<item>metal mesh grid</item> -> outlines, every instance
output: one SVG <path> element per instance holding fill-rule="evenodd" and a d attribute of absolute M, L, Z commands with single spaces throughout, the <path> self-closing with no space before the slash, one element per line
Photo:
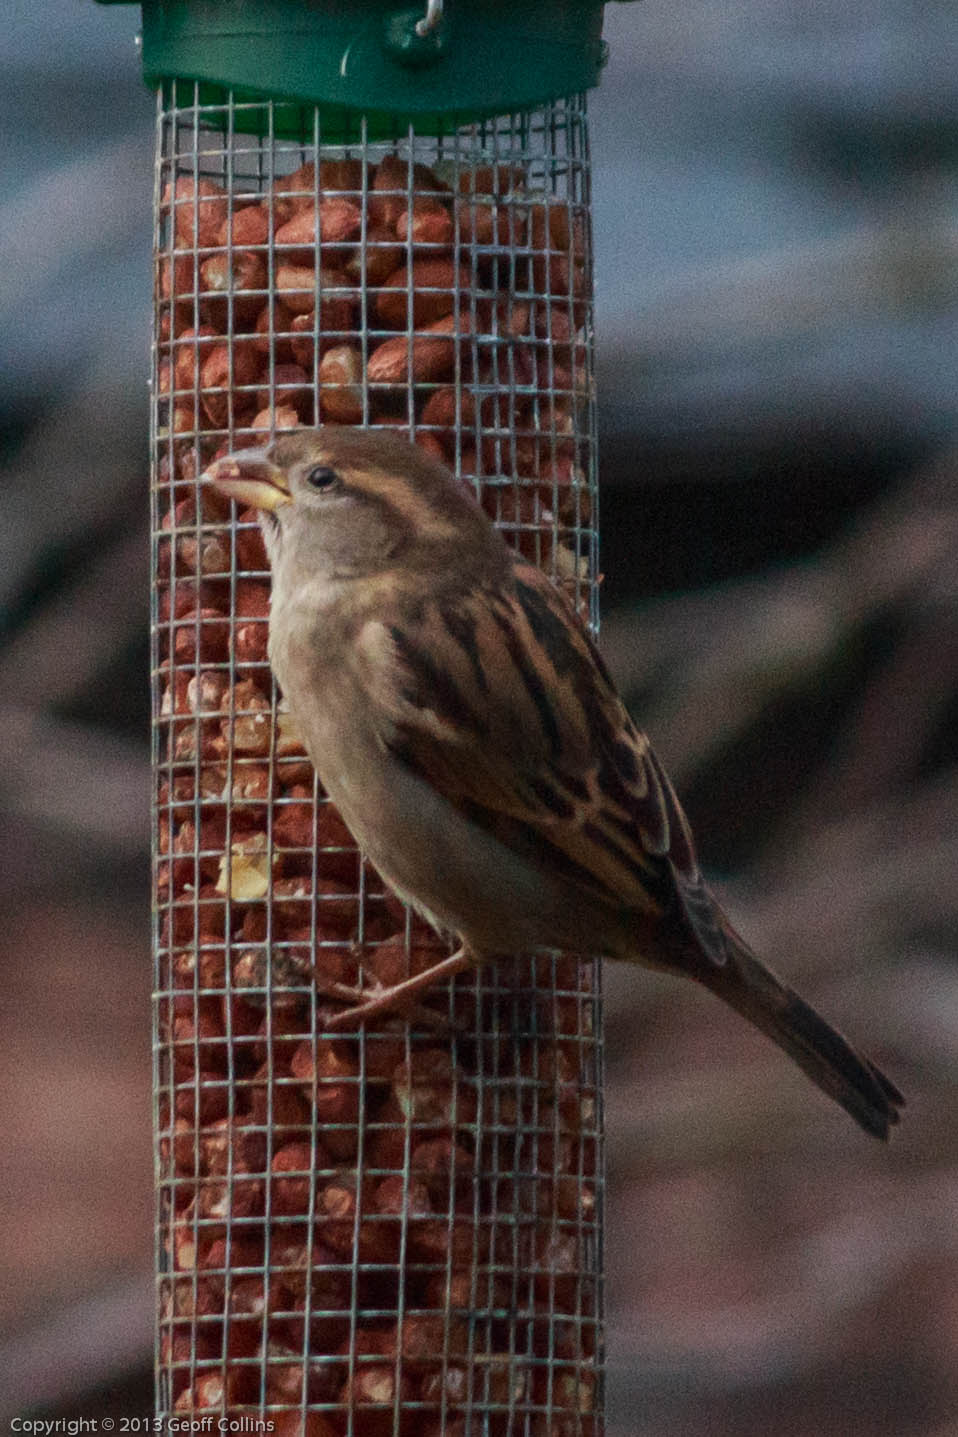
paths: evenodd
<path fill-rule="evenodd" d="M 435 961 L 439 939 L 383 889 L 321 791 L 271 678 L 266 653 L 269 574 L 257 525 L 198 484 L 212 457 L 296 424 L 339 422 L 395 427 L 449 462 L 514 544 L 545 569 L 595 625 L 597 586 L 589 177 L 585 104 L 581 98 L 430 139 L 405 131 L 391 142 L 324 147 L 317 113 L 304 110 L 301 144 L 275 140 L 271 105 L 201 107 L 195 86 L 180 83 L 159 99 L 153 426 L 155 887 L 159 1413 L 208 1409 L 270 1420 L 274 1432 L 360 1437 L 364 1434 L 597 1434 L 601 1431 L 601 1061 L 594 966 L 547 954 L 487 967 L 437 991 L 408 1024 L 395 1021 L 348 1036 L 323 1034 L 329 983 L 392 982 Z"/>

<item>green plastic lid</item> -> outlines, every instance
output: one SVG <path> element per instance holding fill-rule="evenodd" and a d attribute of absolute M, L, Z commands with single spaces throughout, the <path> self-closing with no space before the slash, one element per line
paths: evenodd
<path fill-rule="evenodd" d="M 282 103 L 273 118 L 278 133 L 301 133 L 303 105 L 320 107 L 326 138 L 351 138 L 358 115 L 365 115 L 371 134 L 390 134 L 412 122 L 420 132 L 436 133 L 489 116 L 532 109 L 553 99 L 581 92 L 597 84 L 607 51 L 601 37 L 603 0 L 444 0 L 423 0 L 414 6 L 393 0 L 142 0 L 142 56 L 145 81 L 153 88 L 179 79 L 200 82 L 202 103 L 221 104 L 229 91 L 238 101 L 271 99 Z M 255 130 L 262 120 L 234 109 L 234 128 Z"/>

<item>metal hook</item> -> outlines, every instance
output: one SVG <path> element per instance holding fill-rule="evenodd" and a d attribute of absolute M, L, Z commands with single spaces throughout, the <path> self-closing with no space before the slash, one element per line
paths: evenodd
<path fill-rule="evenodd" d="M 427 0 L 426 14 L 415 24 L 415 32 L 421 38 L 425 38 L 440 27 L 443 16 L 443 0 Z"/>

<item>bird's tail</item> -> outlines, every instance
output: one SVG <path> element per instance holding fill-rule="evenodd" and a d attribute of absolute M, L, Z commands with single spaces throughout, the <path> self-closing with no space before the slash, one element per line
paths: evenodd
<path fill-rule="evenodd" d="M 899 1121 L 899 1108 L 905 1100 L 896 1087 L 874 1064 L 854 1051 L 848 1042 L 808 1004 L 759 961 L 725 920 L 727 962 L 696 971 L 695 977 L 781 1047 L 827 1095 L 843 1106 L 866 1132 L 887 1141 L 890 1127 Z"/>

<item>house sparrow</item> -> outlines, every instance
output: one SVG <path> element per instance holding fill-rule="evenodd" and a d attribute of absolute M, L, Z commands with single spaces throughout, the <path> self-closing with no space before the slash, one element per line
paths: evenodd
<path fill-rule="evenodd" d="M 273 576 L 269 647 L 271 663 L 323 784 L 382 878 L 439 929 L 459 935 L 459 951 L 404 983 L 366 995 L 329 1025 L 344 1027 L 407 1006 L 435 982 L 478 962 L 543 947 L 598 954 L 681 974 L 702 983 L 770 1037 L 868 1132 L 886 1139 L 904 1099 L 892 1083 L 757 959 L 734 929 L 702 879 L 686 817 L 646 737 L 634 726 L 586 629 L 545 575 L 512 552 L 473 499 L 441 463 L 395 435 L 330 427 L 286 434 L 265 448 L 243 450 L 214 462 L 207 476 L 223 494 L 259 509 Z"/>

